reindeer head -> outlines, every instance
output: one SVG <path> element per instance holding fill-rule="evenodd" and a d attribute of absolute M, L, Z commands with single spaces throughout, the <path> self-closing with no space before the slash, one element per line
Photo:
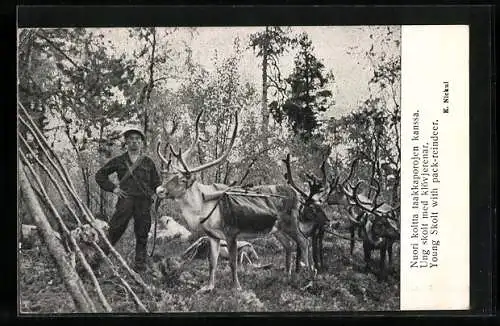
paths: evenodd
<path fill-rule="evenodd" d="M 313 221 L 318 224 L 325 224 L 329 222 L 329 220 L 323 209 L 318 203 L 314 202 L 313 202 L 304 205 L 302 212 L 301 220 L 306 221 Z"/>
<path fill-rule="evenodd" d="M 167 164 L 167 169 L 162 171 L 163 182 L 156 190 L 157 195 L 161 198 L 177 198 L 182 197 L 185 193 L 195 182 L 195 173 L 199 172 L 218 165 L 224 162 L 234 144 L 236 137 L 238 125 L 238 120 L 237 113 L 235 113 L 235 125 L 229 145 L 225 152 L 218 158 L 212 161 L 196 167 L 189 167 L 186 161 L 192 154 L 193 150 L 197 144 L 199 137 L 198 125 L 202 112 L 200 112 L 196 121 L 196 133 L 194 141 L 186 152 L 182 153 L 181 148 L 177 153 L 171 145 L 167 145 L 170 151 L 169 161 L 160 153 L 160 143 L 158 143 L 157 151 L 161 160 Z M 175 162 L 170 171 L 171 156 L 175 157 Z"/>
<path fill-rule="evenodd" d="M 328 184 L 329 190 L 326 196 L 326 201 L 328 205 L 350 205 L 354 204 L 352 197 L 354 188 L 351 184 L 351 179 L 353 175 L 355 167 L 359 159 L 355 159 L 351 164 L 351 168 L 348 176 L 341 182 L 339 182 L 339 177 L 338 175 Z"/>
<path fill-rule="evenodd" d="M 396 212 L 398 208 L 394 208 L 385 203 L 377 204 L 376 202 L 376 198 L 372 201 L 367 201 L 366 198 L 359 198 L 361 197 L 358 193 L 359 188 L 363 181 L 359 181 L 353 189 L 353 196 L 354 204 L 373 217 L 373 227 L 374 233 L 378 236 L 395 240 L 399 239 L 400 234 Z"/>
<path fill-rule="evenodd" d="M 314 199 L 314 196 L 322 192 L 325 188 L 326 180 L 326 176 L 324 168 L 325 164 L 325 160 L 320 168 L 323 174 L 322 179 L 310 173 L 305 174 L 308 178 L 309 190 L 308 194 L 298 187 L 293 180 L 290 164 L 290 154 L 287 154 L 286 159 L 281 160 L 285 163 L 287 171 L 285 177 L 289 185 L 297 191 L 303 197 L 303 207 L 301 216 L 301 220 L 306 221 L 313 221 L 320 224 L 327 223 L 329 220 L 323 210 L 318 201 Z"/>

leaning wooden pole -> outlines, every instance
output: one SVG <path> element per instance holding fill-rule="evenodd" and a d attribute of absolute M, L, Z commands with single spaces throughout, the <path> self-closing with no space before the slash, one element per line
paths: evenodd
<path fill-rule="evenodd" d="M 35 180 L 40 192 L 42 196 L 41 199 L 43 199 L 54 215 L 56 219 L 61 227 L 62 231 L 68 238 L 83 266 L 86 271 L 90 277 L 93 284 L 95 288 L 103 306 L 107 312 L 111 312 L 112 309 L 104 295 L 99 284 L 97 279 L 75 239 L 70 232 L 59 213 L 56 209 L 53 203 L 50 199 L 38 175 L 35 173 L 33 168 L 22 152 L 19 153 L 24 163 L 30 171 L 32 176 Z M 43 169 L 47 168 L 42 164 Z M 57 183 L 55 185 L 57 188 Z"/>
<path fill-rule="evenodd" d="M 76 307 L 78 311 L 88 313 L 96 312 L 93 302 L 87 300 L 82 292 L 86 290 L 81 286 L 81 280 L 76 272 L 66 258 L 65 250 L 56 237 L 55 233 L 46 217 L 30 184 L 24 171 L 24 166 L 20 161 L 18 169 L 21 189 L 26 200 L 26 204 L 39 230 L 41 238 L 46 244 L 51 255 L 54 259 L 60 272 L 64 282 L 74 301 Z"/>
<path fill-rule="evenodd" d="M 46 140 L 43 135 L 27 112 L 25 108 L 18 102 L 22 112 L 26 115 L 28 121 L 26 121 L 21 117 L 19 117 L 20 121 L 25 125 L 32 134 L 37 142 L 38 142 L 42 150 L 58 174 L 62 178 L 63 182 L 79 207 L 83 215 L 90 224 L 94 226 L 95 229 L 101 237 L 104 243 L 109 249 L 111 254 L 115 256 L 129 274 L 137 283 L 141 285 L 148 294 L 152 296 L 152 290 L 143 280 L 141 276 L 130 268 L 123 258 L 110 243 L 107 237 L 99 227 L 95 226 L 95 219 L 87 206 L 85 206 L 77 195 L 71 180 L 66 170 L 62 164 L 58 156 L 51 152 L 57 162 L 50 158 L 50 152 L 51 150 Z"/>

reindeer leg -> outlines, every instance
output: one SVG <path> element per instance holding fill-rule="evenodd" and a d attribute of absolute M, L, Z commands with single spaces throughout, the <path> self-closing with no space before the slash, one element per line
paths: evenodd
<path fill-rule="evenodd" d="M 304 261 L 306 265 L 306 268 L 310 269 L 310 270 L 316 277 L 317 271 L 312 263 L 310 263 L 311 256 L 309 252 L 308 243 L 307 239 L 302 234 L 297 225 L 297 227 L 293 229 L 296 230 L 288 235 L 296 242 L 297 246 L 297 253 L 303 253 L 305 258 Z"/>
<path fill-rule="evenodd" d="M 371 253 L 372 249 L 369 243 L 368 244 L 368 240 L 365 239 L 363 242 L 364 255 L 365 265 L 365 271 L 368 272 L 371 259 Z"/>
<path fill-rule="evenodd" d="M 352 224 L 349 226 L 350 236 L 350 253 L 352 257 L 353 253 L 355 242 L 355 226 L 356 225 Z"/>
<path fill-rule="evenodd" d="M 292 240 L 288 238 L 289 237 L 285 234 L 280 232 L 275 232 L 277 233 L 274 233 L 275 238 L 281 243 L 285 251 L 285 272 L 289 275 L 287 276 L 291 276 L 291 260 L 292 244 Z"/>
<path fill-rule="evenodd" d="M 387 278 L 387 274 L 385 268 L 386 253 L 387 247 L 387 241 L 385 241 L 380 250 L 380 277 L 382 280 L 386 280 Z"/>
<path fill-rule="evenodd" d="M 236 235 L 229 237 L 227 242 L 229 254 L 229 261 L 232 272 L 233 286 L 236 290 L 240 290 L 242 289 L 238 279 L 237 270 L 237 257 L 238 253 L 237 246 L 237 242 Z"/>
<path fill-rule="evenodd" d="M 219 253 L 220 245 L 220 239 L 218 239 L 208 236 L 209 241 L 210 245 L 209 260 L 209 268 L 210 272 L 209 277 L 209 281 L 208 285 L 204 286 L 197 291 L 198 292 L 208 292 L 213 290 L 215 286 L 215 276 L 216 272 Z"/>
<path fill-rule="evenodd" d="M 295 267 L 295 271 L 297 274 L 300 270 L 300 264 L 302 256 L 302 251 L 300 247 L 301 246 L 297 246 L 296 252 Z"/>
<path fill-rule="evenodd" d="M 319 229 L 317 237 L 318 244 L 318 248 L 319 262 L 321 270 L 323 270 L 325 269 L 324 262 L 324 256 L 323 241 L 325 233 L 324 231 L 324 227 L 323 226 Z"/>
<path fill-rule="evenodd" d="M 318 245 L 319 247 L 318 236 L 318 230 L 314 229 L 316 230 L 313 230 L 312 239 L 312 255 L 314 267 L 317 269 L 319 269 L 319 256 L 318 249 L 319 251 Z"/>
<path fill-rule="evenodd" d="M 392 267 L 392 249 L 393 243 L 394 242 L 390 241 L 389 240 L 387 249 L 388 257 L 388 265 L 391 269 Z"/>

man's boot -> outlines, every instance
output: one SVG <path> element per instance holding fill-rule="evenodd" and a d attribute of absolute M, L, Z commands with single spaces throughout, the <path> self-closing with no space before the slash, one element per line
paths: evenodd
<path fill-rule="evenodd" d="M 146 268 L 146 255 L 147 257 L 146 250 L 146 243 L 138 242 L 136 245 L 135 261 L 134 270 L 137 272 L 141 272 L 145 270 Z"/>

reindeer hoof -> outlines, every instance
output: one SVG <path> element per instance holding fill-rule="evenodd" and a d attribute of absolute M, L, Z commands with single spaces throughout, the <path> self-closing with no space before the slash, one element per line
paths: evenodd
<path fill-rule="evenodd" d="M 201 287 L 197 292 L 196 290 L 196 294 L 201 294 L 211 292 L 214 290 L 214 286 L 212 285 L 208 285 Z"/>
<path fill-rule="evenodd" d="M 308 284 L 301 288 L 302 291 L 306 290 L 312 287 L 313 286 L 313 282 L 311 280 Z"/>

